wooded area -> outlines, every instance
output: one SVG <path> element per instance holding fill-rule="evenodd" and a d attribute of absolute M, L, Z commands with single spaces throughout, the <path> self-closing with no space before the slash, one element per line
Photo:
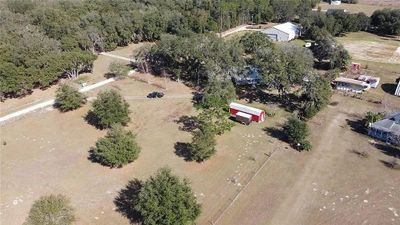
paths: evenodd
<path fill-rule="evenodd" d="M 124 46 L 132 42 L 159 40 L 163 33 L 167 33 L 180 36 L 187 36 L 192 33 L 205 33 L 211 31 L 221 31 L 240 24 L 249 22 L 258 23 L 273 20 L 283 21 L 294 18 L 296 11 L 308 11 L 317 0 L 302 1 L 298 0 L 285 1 L 269 0 L 200 1 L 184 0 L 149 0 L 123 0 L 119 1 L 103 0 L 68 1 L 56 1 L 50 4 L 37 1 L 9 0 L 0 4 L 0 30 L 5 31 L 0 34 L 0 48 L 2 53 L 0 57 L 0 97 L 15 97 L 29 93 L 34 88 L 46 88 L 63 76 L 76 77 L 80 72 L 90 71 L 95 56 L 91 53 L 111 50 L 119 46 Z"/>
<path fill-rule="evenodd" d="M 95 53 L 112 50 L 118 46 L 124 46 L 133 42 L 163 40 L 169 39 L 171 43 L 164 47 L 178 46 L 186 49 L 177 50 L 181 56 L 189 57 L 185 61 L 174 64 L 175 68 L 169 68 L 178 78 L 186 76 L 197 76 L 197 85 L 206 78 L 203 67 L 214 67 L 212 73 L 216 74 L 222 71 L 230 73 L 243 65 L 243 60 L 239 57 L 241 53 L 236 44 L 228 44 L 211 35 L 194 36 L 195 33 L 206 34 L 213 31 L 218 32 L 245 23 L 261 23 L 270 21 L 281 22 L 295 20 L 302 23 L 305 36 L 321 42 L 330 42 L 333 38 L 324 39 L 330 34 L 337 36 L 349 31 L 369 30 L 389 34 L 398 34 L 400 30 L 400 9 L 378 11 L 370 18 L 362 14 L 348 14 L 338 11 L 328 15 L 321 12 L 311 12 L 311 8 L 320 0 L 224 0 L 218 1 L 206 0 L 202 1 L 184 0 L 113 0 L 55 1 L 50 4 L 32 0 L 8 0 L 0 4 L 0 27 L 1 31 L 0 39 L 0 98 L 15 97 L 30 93 L 35 88 L 46 88 L 62 77 L 76 78 L 79 73 L 91 71 Z M 315 56 L 319 61 L 346 56 L 339 47 L 338 50 L 330 50 L 325 55 Z M 163 45 L 159 44 L 159 49 L 152 51 L 152 59 L 155 65 L 168 64 L 165 58 L 160 58 Z M 343 63 L 336 60 L 328 68 L 343 68 Z M 204 44 L 215 51 L 206 53 L 199 47 Z M 178 36 L 161 38 L 166 34 Z M 186 53 L 194 55 L 194 51 L 198 55 L 191 58 Z"/>

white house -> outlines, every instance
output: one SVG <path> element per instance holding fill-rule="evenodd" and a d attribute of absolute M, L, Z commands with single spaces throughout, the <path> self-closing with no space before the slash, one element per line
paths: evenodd
<path fill-rule="evenodd" d="M 301 34 L 301 30 L 300 26 L 290 22 L 285 23 L 281 24 L 262 30 L 261 32 L 266 34 L 271 40 L 276 41 L 289 41 L 296 38 L 297 37 Z"/>

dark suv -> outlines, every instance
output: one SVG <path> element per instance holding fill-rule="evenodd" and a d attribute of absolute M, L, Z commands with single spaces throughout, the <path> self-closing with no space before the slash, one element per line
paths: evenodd
<path fill-rule="evenodd" d="M 164 93 L 155 91 L 150 93 L 147 95 L 147 98 L 162 98 L 164 95 Z"/>

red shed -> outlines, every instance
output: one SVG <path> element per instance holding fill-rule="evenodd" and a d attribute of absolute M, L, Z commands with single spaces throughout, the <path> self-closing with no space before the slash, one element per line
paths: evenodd
<path fill-rule="evenodd" d="M 236 117 L 236 114 L 239 112 L 245 113 L 251 115 L 252 117 L 252 121 L 259 122 L 263 122 L 265 119 L 265 112 L 262 110 L 244 105 L 236 103 L 231 103 L 230 105 L 230 109 L 229 109 L 231 116 Z"/>

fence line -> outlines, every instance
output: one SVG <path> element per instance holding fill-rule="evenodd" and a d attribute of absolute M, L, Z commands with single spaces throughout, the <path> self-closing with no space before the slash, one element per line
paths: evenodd
<path fill-rule="evenodd" d="M 219 214 L 215 220 L 216 221 L 211 221 L 210 220 L 211 224 L 216 225 L 229 208 L 234 204 L 241 194 L 247 187 L 252 181 L 259 173 L 265 166 L 276 150 L 275 148 L 268 156 L 264 162 L 257 170 L 254 174 L 244 186 L 239 191 L 231 201 L 227 207 L 223 209 L 221 213 Z M 220 211 L 222 210 L 218 210 L 218 212 Z"/>

